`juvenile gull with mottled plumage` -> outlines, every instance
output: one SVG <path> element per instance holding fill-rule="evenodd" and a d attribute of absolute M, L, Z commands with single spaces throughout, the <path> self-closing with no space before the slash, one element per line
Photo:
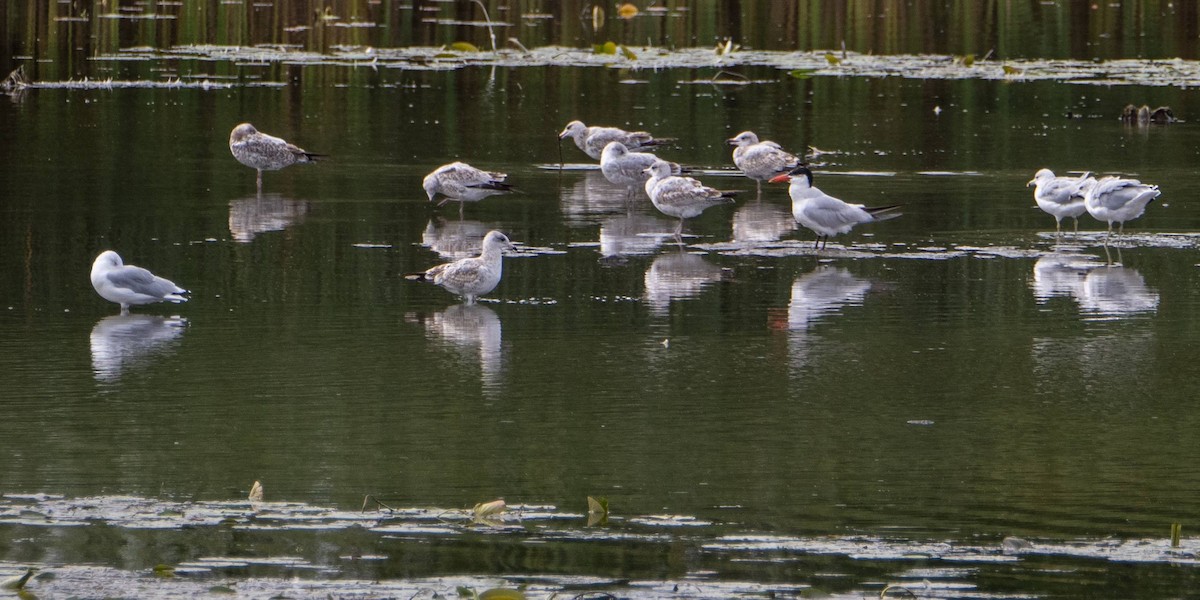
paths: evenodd
<path fill-rule="evenodd" d="M 704 185 L 694 178 L 671 175 L 671 164 L 659 159 L 646 170 L 652 177 L 645 183 L 645 188 L 654 206 L 662 213 L 680 219 L 674 234 L 678 237 L 681 233 L 684 219 L 696 217 L 710 207 L 734 202 L 733 197 L 737 192 L 721 191 Z"/>
<path fill-rule="evenodd" d="M 124 264 L 120 256 L 114 251 L 104 251 L 94 261 L 90 276 L 93 287 L 102 298 L 120 305 L 122 314 L 127 313 L 131 305 L 140 305 L 166 301 L 175 303 L 186 302 L 188 292 L 167 279 L 156 276 L 144 268 Z"/>
<path fill-rule="evenodd" d="M 668 143 L 669 139 L 655 139 L 650 133 L 643 131 L 630 132 L 614 127 L 587 126 L 576 120 L 569 122 L 559 136 L 560 140 L 571 137 L 577 147 L 594 159 L 600 159 L 604 149 L 610 142 L 619 142 L 623 144 L 630 150 L 652 149 L 658 146 Z"/>
<path fill-rule="evenodd" d="M 478 297 L 491 291 L 498 285 L 502 274 L 502 258 L 504 250 L 513 250 L 514 246 L 507 236 L 500 231 L 492 230 L 484 237 L 481 254 L 477 257 L 466 258 L 435 266 L 423 272 L 404 274 L 405 279 L 431 282 L 462 298 L 466 304 L 474 303 Z"/>
<path fill-rule="evenodd" d="M 230 134 L 229 145 L 232 155 L 242 164 L 257 170 L 257 186 L 260 191 L 262 187 L 262 171 L 267 170 L 278 170 L 296 163 L 312 162 L 326 156 L 308 152 L 280 138 L 260 132 L 250 123 L 243 123 L 236 126 Z"/>
<path fill-rule="evenodd" d="M 655 155 L 650 153 L 630 151 L 622 142 L 610 142 L 604 149 L 600 159 L 601 171 L 607 180 L 617 185 L 632 186 L 643 184 L 649 177 L 647 169 L 656 161 L 661 160 Z M 671 167 L 671 174 L 680 174 L 682 170 L 679 164 L 668 162 Z"/>
<path fill-rule="evenodd" d="M 801 159 L 783 149 L 779 144 L 772 141 L 760 141 L 753 131 L 746 131 L 726 141 L 730 145 L 735 146 L 732 156 L 735 164 L 746 176 L 754 180 L 761 192 L 761 183 L 777 175 L 789 172 L 801 164 Z"/>
<path fill-rule="evenodd" d="M 461 213 L 464 202 L 477 202 L 486 197 L 513 190 L 512 186 L 504 181 L 508 175 L 501 173 L 484 171 L 458 161 L 439 167 L 425 177 L 422 185 L 431 202 L 439 194 L 446 196 L 438 206 L 450 201 L 459 201 Z"/>

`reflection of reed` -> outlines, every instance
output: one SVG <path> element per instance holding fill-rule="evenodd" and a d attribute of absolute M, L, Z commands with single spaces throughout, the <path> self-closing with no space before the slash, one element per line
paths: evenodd
<path fill-rule="evenodd" d="M 485 389 L 494 389 L 501 383 L 503 370 L 501 321 L 494 311 L 487 307 L 478 304 L 464 305 L 453 305 L 445 310 L 424 317 L 420 320 L 429 336 L 443 341 L 458 349 L 462 355 L 472 361 L 477 361 L 480 367 L 480 377 Z"/>
<path fill-rule="evenodd" d="M 440 218 L 434 218 L 429 221 L 422 237 L 422 245 L 427 247 L 446 260 L 455 260 L 477 256 L 481 253 L 483 239 L 487 232 L 498 227 L 473 220 L 448 220 Z"/>
<path fill-rule="evenodd" d="M 870 281 L 853 276 L 848 270 L 825 266 L 798 278 L 793 283 L 788 311 L 788 325 L 790 329 L 804 330 L 818 320 L 835 313 L 847 306 L 861 306 L 866 294 L 873 285 Z"/>
<path fill-rule="evenodd" d="M 1189 2 L 1176 2 L 1170 18 L 1142 19 L 1132 28 L 1127 15 L 1158 14 L 1167 3 L 1156 0 L 1128 0 L 1117 3 L 1065 3 L 1066 9 L 1049 11 L 1036 2 L 935 2 L 931 0 L 887 3 L 887 19 L 879 19 L 880 0 L 802 0 L 798 2 L 718 2 L 685 10 L 646 11 L 635 19 L 616 19 L 608 2 L 608 18 L 595 21 L 577 17 L 605 7 L 591 0 L 563 0 L 556 2 L 507 2 L 505 12 L 492 14 L 500 38 L 516 38 L 526 49 L 553 45 L 583 47 L 606 40 L 663 47 L 710 46 L 717 39 L 731 38 L 754 49 L 794 51 L 798 48 L 845 48 L 864 54 L 966 54 L 986 48 L 1034 49 L 1045 57 L 1196 56 L 1200 34 L 1200 17 Z M 269 45 L 294 44 L 322 59 L 335 48 L 438 46 L 452 40 L 468 41 L 482 48 L 491 46 L 489 30 L 474 2 L 416 2 L 394 10 L 376 2 L 328 2 L 324 0 L 276 0 L 254 4 L 254 10 L 214 9 L 210 3 L 170 2 L 64 3 L 0 2 L 0 23 L 14 24 L 11 32 L 0 26 L 1 41 L 10 55 L 33 55 L 29 76 L 34 81 L 99 78 L 98 63 L 70 58 L 114 54 L 132 46 L 164 48 L 217 45 L 250 48 L 261 55 Z M 66 29 L 71 34 L 45 35 Z M 301 76 L 324 76 L 306 71 Z"/>
<path fill-rule="evenodd" d="M 307 202 L 289 199 L 275 192 L 233 200 L 229 204 L 229 229 L 234 241 L 248 243 L 259 233 L 281 231 L 302 221 L 308 212 L 309 207 Z"/>
<path fill-rule="evenodd" d="M 170 350 L 172 342 L 181 336 L 185 330 L 186 320 L 178 317 L 167 318 L 140 314 L 125 314 L 106 317 L 97 322 L 90 334 L 90 342 L 94 376 L 98 381 L 116 381 L 125 369 L 144 363 L 153 356 Z"/>
<path fill-rule="evenodd" d="M 701 255 L 681 252 L 669 252 L 657 257 L 646 272 L 644 279 L 646 300 L 653 312 L 662 313 L 667 311 L 672 301 L 694 297 L 700 294 L 705 288 L 721 279 L 723 271 L 720 267 L 709 262 Z"/>

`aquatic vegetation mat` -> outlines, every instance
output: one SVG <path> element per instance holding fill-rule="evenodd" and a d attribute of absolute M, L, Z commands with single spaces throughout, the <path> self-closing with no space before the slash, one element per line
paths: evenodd
<path fill-rule="evenodd" d="M 127 496 L 64 497 L 46 494 L 5 495 L 0 501 L 0 525 L 15 545 L 63 546 L 40 560 L 0 563 L 0 580 L 25 577 L 24 590 L 45 597 L 87 596 L 166 598 L 242 596 L 419 598 L 481 596 L 488 590 L 511 590 L 529 597 L 585 598 L 592 597 L 654 598 L 680 595 L 691 598 L 796 596 L 816 588 L 833 597 L 855 597 L 903 588 L 922 597 L 1013 597 L 981 588 L 988 572 L 1020 572 L 1022 577 L 1054 577 L 1046 569 L 1074 570 L 1080 563 L 1140 563 L 1179 567 L 1200 565 L 1200 542 L 1190 538 L 1132 539 L 942 539 L 854 533 L 823 535 L 765 534 L 685 514 L 616 515 L 596 520 L 598 500 L 576 512 L 550 505 L 481 503 L 472 508 L 387 507 L 367 501 L 361 511 L 291 502 L 177 501 Z M 585 567 L 568 570 L 510 566 L 496 574 L 481 566 L 479 572 L 448 576 L 426 575 L 406 567 L 400 574 L 388 570 L 399 550 L 411 561 L 414 552 L 436 553 L 440 547 L 489 547 L 497 548 L 482 555 L 547 548 L 557 557 L 609 552 L 618 547 L 652 556 L 671 548 L 687 548 L 673 575 L 653 577 Z M 71 536 L 125 539 L 118 546 L 154 547 L 156 543 L 141 531 L 164 537 L 165 548 L 187 548 L 189 540 L 225 531 L 242 543 L 196 544 L 191 556 L 156 564 L 137 565 L 113 556 L 107 566 L 90 550 L 86 561 L 72 561 Z M 756 568 L 776 572 L 784 564 L 793 577 L 747 580 L 738 574 Z M 305 542 L 315 534 L 322 543 Z"/>

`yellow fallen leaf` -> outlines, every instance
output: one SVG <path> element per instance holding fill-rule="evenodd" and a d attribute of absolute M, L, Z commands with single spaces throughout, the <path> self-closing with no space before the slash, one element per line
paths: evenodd
<path fill-rule="evenodd" d="M 450 44 L 449 49 L 460 52 L 479 52 L 479 48 L 472 43 L 460 41 Z"/>
<path fill-rule="evenodd" d="M 506 504 L 503 498 L 489 502 L 476 504 L 473 509 L 474 516 L 481 519 L 501 513 L 506 509 Z"/>
<path fill-rule="evenodd" d="M 630 3 L 620 4 L 617 10 L 618 16 L 623 19 L 628 19 L 632 18 L 638 14 L 639 10 L 636 6 Z"/>
<path fill-rule="evenodd" d="M 830 52 L 828 52 L 824 55 L 827 61 L 830 65 L 836 65 L 840 64 L 841 60 L 837 56 Z"/>

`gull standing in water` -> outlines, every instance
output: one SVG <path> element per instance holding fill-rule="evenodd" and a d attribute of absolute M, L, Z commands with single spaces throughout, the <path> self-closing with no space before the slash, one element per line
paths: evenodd
<path fill-rule="evenodd" d="M 510 191 L 514 188 L 504 181 L 508 175 L 502 173 L 484 171 L 458 161 L 439 167 L 425 177 L 422 185 L 431 202 L 439 194 L 446 196 L 437 206 L 441 206 L 450 201 L 459 201 L 461 216 L 464 202 L 477 202 L 489 196 Z"/>
<path fill-rule="evenodd" d="M 230 134 L 229 147 L 232 154 L 240 163 L 257 170 L 257 188 L 261 191 L 263 170 L 278 170 L 296 163 L 312 162 L 326 156 L 321 154 L 310 153 L 282 139 L 257 131 L 255 127 L 247 122 L 236 126 Z"/>
<path fill-rule="evenodd" d="M 1142 215 L 1148 203 L 1158 197 L 1161 193 L 1156 185 L 1143 184 L 1137 180 L 1109 176 L 1098 180 L 1085 194 L 1085 204 L 1087 212 L 1097 219 L 1108 223 L 1108 234 L 1106 240 L 1112 233 L 1112 223 L 1120 223 L 1119 233 L 1123 233 L 1123 222 L 1137 218 Z"/>
<path fill-rule="evenodd" d="M 635 186 L 643 184 L 649 177 L 647 170 L 656 161 L 660 160 L 655 154 L 630 151 L 622 142 L 611 142 L 605 146 L 600 159 L 601 170 L 606 179 L 612 183 L 625 186 Z M 668 162 L 671 167 L 671 174 L 680 174 L 682 170 L 679 164 Z"/>
<path fill-rule="evenodd" d="M 635 151 L 646 148 L 652 148 L 669 143 L 669 139 L 655 139 L 650 133 L 643 131 L 630 132 L 614 127 L 587 126 L 576 120 L 569 122 L 559 136 L 560 141 L 568 137 L 572 138 L 577 147 L 594 159 L 601 159 L 604 148 L 611 142 L 619 142 L 625 145 L 627 149 Z"/>
<path fill-rule="evenodd" d="M 102 298 L 120 305 L 122 314 L 127 314 L 131 305 L 140 305 L 166 301 L 177 303 L 188 301 L 184 295 L 190 293 L 168 280 L 157 276 L 144 268 L 124 264 L 120 256 L 114 251 L 104 251 L 95 260 L 92 267 L 90 277 L 93 287 Z"/>
<path fill-rule="evenodd" d="M 666 161 L 657 160 L 646 170 L 652 177 L 645 183 L 645 188 L 654 206 L 661 212 L 669 216 L 678 218 L 679 222 L 673 234 L 680 239 L 684 219 L 696 217 L 708 208 L 722 204 L 730 204 L 734 202 L 733 197 L 737 192 L 718 190 L 704 185 L 696 179 L 671 175 L 672 165 Z"/>
<path fill-rule="evenodd" d="M 732 154 L 735 165 L 748 177 L 756 181 L 759 192 L 761 192 L 761 183 L 781 174 L 787 173 L 800 166 L 802 162 L 800 158 L 783 150 L 779 144 L 771 141 L 760 141 L 755 133 L 748 130 L 726 141 L 728 145 L 735 146 Z"/>
<path fill-rule="evenodd" d="M 823 241 L 827 244 L 828 237 L 849 232 L 855 225 L 891 219 L 902 215 L 898 211 L 900 204 L 880 207 L 865 207 L 860 204 L 851 204 L 826 194 L 812 185 L 813 174 L 804 164 L 787 173 L 779 175 L 769 180 L 772 184 L 790 181 L 789 194 L 792 199 L 792 213 L 797 222 L 813 231 L 817 234 L 817 241 L 814 245 L 814 250 Z"/>
<path fill-rule="evenodd" d="M 1085 201 L 1086 192 L 1097 182 L 1089 171 L 1077 178 L 1065 177 L 1056 177 L 1051 170 L 1043 168 L 1038 171 L 1032 180 L 1027 183 L 1027 187 L 1035 186 L 1034 199 L 1039 208 L 1055 217 L 1056 221 L 1056 232 L 1061 233 L 1061 220 L 1065 217 L 1074 218 L 1075 232 L 1078 233 L 1078 217 L 1087 212 Z"/>
<path fill-rule="evenodd" d="M 431 282 L 462 298 L 466 304 L 473 304 L 478 297 L 491 291 L 498 285 L 502 274 L 502 257 L 505 250 L 515 250 L 514 246 L 507 236 L 500 231 L 492 230 L 484 237 L 481 254 L 477 257 L 466 258 L 435 266 L 423 272 L 405 274 L 404 279 Z"/>

